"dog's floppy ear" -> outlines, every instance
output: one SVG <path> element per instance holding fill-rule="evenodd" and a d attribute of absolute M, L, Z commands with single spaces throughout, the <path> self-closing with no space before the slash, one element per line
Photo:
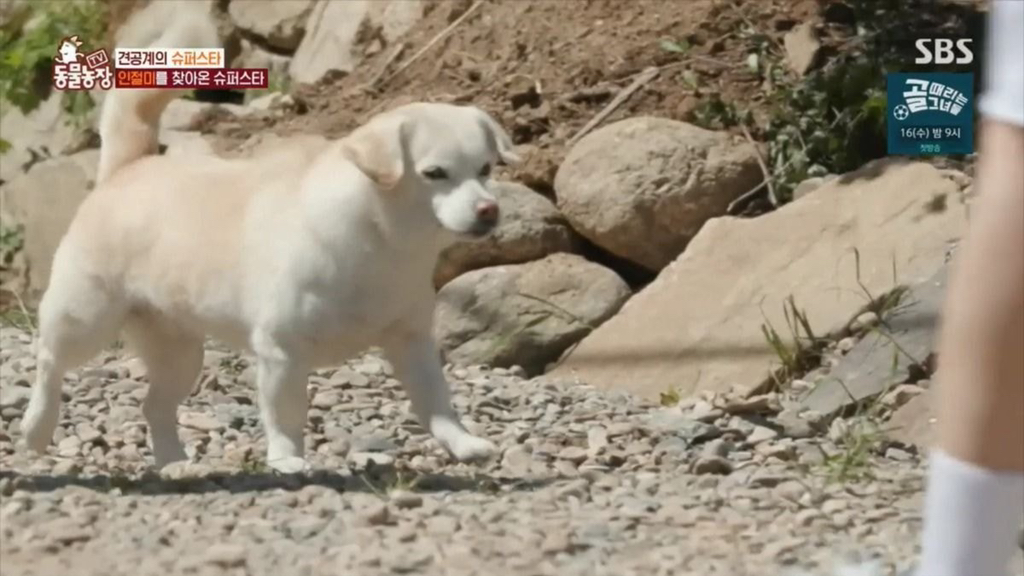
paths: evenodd
<path fill-rule="evenodd" d="M 484 129 L 487 133 L 491 144 L 494 148 L 503 162 L 507 164 L 513 164 L 520 161 L 520 157 L 514 152 L 512 140 L 502 126 L 497 122 L 488 114 L 479 108 L 475 108 Z"/>
<path fill-rule="evenodd" d="M 403 177 L 405 170 L 405 156 L 408 120 L 402 115 L 383 115 L 371 120 L 354 131 L 341 142 L 342 153 L 376 184 L 382 189 L 387 190 L 394 188 Z"/>

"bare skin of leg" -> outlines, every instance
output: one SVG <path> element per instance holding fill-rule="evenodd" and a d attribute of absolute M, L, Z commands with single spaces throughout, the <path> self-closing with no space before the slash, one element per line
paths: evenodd
<path fill-rule="evenodd" d="M 989 120 L 982 127 L 978 171 L 977 198 L 972 206 L 970 230 L 957 255 L 952 274 L 939 342 L 939 367 L 936 375 L 939 448 L 956 458 L 993 471 L 1024 471 L 1024 161 L 1024 128 Z"/>

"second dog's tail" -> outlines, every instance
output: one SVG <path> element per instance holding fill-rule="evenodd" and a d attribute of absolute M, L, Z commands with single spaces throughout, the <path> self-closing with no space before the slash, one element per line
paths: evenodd
<path fill-rule="evenodd" d="M 99 122 L 101 145 L 99 165 L 96 180 L 97 186 L 125 166 L 144 156 L 157 153 L 160 117 L 169 103 L 188 91 L 177 89 L 115 89 L 106 94 Z M 116 46 L 135 48 L 214 48 L 222 45 L 210 8 L 210 3 L 202 0 L 154 0 L 151 4 L 130 17 L 120 31 Z"/>

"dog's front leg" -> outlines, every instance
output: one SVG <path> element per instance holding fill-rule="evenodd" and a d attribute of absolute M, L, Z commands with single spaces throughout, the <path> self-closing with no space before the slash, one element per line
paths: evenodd
<path fill-rule="evenodd" d="M 495 454 L 497 450 L 496 446 L 488 440 L 470 434 L 461 423 L 452 406 L 449 386 L 444 376 L 437 351 L 433 341 L 429 336 L 419 334 L 398 339 L 384 346 L 386 354 L 394 365 L 396 374 L 410 398 L 413 410 L 421 423 L 457 460 L 465 462 L 486 459 Z"/>
<path fill-rule="evenodd" d="M 267 440 L 267 465 L 282 473 L 296 473 L 308 470 L 310 466 L 304 458 L 304 428 L 307 418 L 307 366 L 268 337 L 255 338 L 255 350 L 257 357 L 257 384 L 261 416 Z"/>

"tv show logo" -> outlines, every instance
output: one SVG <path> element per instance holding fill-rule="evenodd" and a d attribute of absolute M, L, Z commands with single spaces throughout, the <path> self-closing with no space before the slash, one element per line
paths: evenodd
<path fill-rule="evenodd" d="M 54 88 L 64 91 L 91 90 L 98 87 L 102 89 L 110 89 L 115 84 L 109 58 L 107 51 L 101 48 L 86 54 L 81 51 L 83 44 L 76 35 L 62 39 L 59 43 L 52 67 L 52 80 Z"/>
<path fill-rule="evenodd" d="M 922 38 L 915 41 L 915 46 L 919 55 L 914 60 L 914 64 L 954 64 L 961 65 L 974 63 L 974 56 L 971 46 L 973 39 L 963 38 L 954 40 L 947 38 Z"/>

